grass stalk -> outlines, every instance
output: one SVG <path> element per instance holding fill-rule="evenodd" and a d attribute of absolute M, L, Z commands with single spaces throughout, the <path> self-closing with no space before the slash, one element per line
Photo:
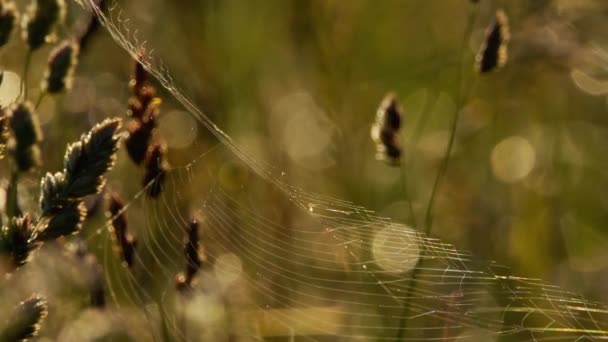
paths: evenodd
<path fill-rule="evenodd" d="M 8 190 L 6 204 L 6 213 L 9 219 L 17 215 L 18 213 L 18 188 L 19 172 L 16 165 L 11 172 L 11 175 Z"/>
<path fill-rule="evenodd" d="M 406 165 L 405 156 L 404 155 L 403 162 L 401 165 L 401 174 L 400 176 L 403 193 L 406 199 L 410 218 L 408 223 L 412 225 L 412 227 L 417 227 L 417 221 L 413 207 L 411 194 L 409 192 L 408 182 L 407 175 L 407 169 Z"/>
<path fill-rule="evenodd" d="M 36 101 L 35 106 L 36 111 L 39 107 L 41 103 L 45 96 L 46 96 L 47 92 L 44 91 L 40 93 Z"/>
<path fill-rule="evenodd" d="M 22 73 L 22 78 L 21 82 L 23 94 L 23 99 L 26 100 L 27 98 L 27 81 L 29 69 L 31 63 L 32 55 L 32 50 L 28 49 L 26 54 L 25 61 Z"/>
<path fill-rule="evenodd" d="M 457 103 L 450 127 L 450 135 L 448 143 L 435 179 L 425 214 L 424 223 L 424 237 L 428 236 L 432 233 L 433 215 L 433 209 L 435 202 L 437 192 L 447 170 L 456 135 L 461 109 L 467 97 L 464 88 L 466 61 L 468 47 L 468 43 L 474 27 L 476 9 L 475 5 L 469 8 L 469 14 L 467 24 L 460 49 L 461 53 L 461 61 L 456 82 L 457 90 Z M 397 340 L 401 340 L 405 335 L 407 328 L 407 322 L 411 307 L 411 296 L 414 295 L 417 285 L 417 278 L 423 265 L 424 257 L 424 249 L 421 245 L 419 258 L 412 272 L 408 287 L 406 294 L 397 334 Z"/>

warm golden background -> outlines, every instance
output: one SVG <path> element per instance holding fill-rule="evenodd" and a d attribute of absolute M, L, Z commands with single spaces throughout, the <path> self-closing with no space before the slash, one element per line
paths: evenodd
<path fill-rule="evenodd" d="M 252 158 L 267 166 L 275 179 L 306 190 L 349 201 L 413 228 L 422 221 L 435 177 L 449 137 L 450 121 L 461 110 L 453 153 L 435 205 L 432 236 L 484 260 L 493 260 L 525 278 L 539 278 L 591 300 L 606 303 L 608 224 L 608 120 L 605 95 L 608 91 L 608 4 L 602 0 L 529 0 L 491 1 L 442 0 L 428 1 L 388 0 L 377 1 L 283 0 L 252 1 L 210 0 L 118 1 L 108 14 L 115 24 L 128 26 L 129 35 L 167 67 L 176 85 Z M 318 223 L 290 202 L 291 198 L 263 179 L 225 147 L 198 120 L 157 84 L 163 102 L 158 134 L 167 140 L 169 163 L 177 169 L 170 175 L 165 195 L 155 202 L 138 195 L 141 175 L 122 151 L 109 183 L 131 206 L 127 211 L 132 231 L 140 237 L 139 263 L 131 274 L 122 269 L 112 248 L 101 211 L 90 219 L 83 235 L 107 273 L 108 302 L 120 309 L 147 313 L 125 316 L 149 322 L 164 314 L 154 305 L 172 296 L 173 276 L 183 268 L 181 243 L 184 221 L 194 212 L 201 216 L 224 217 L 226 229 L 219 239 L 212 219 L 205 230 L 210 238 L 208 249 L 232 271 L 212 281 L 222 283 L 238 268 L 255 277 L 275 279 L 268 284 L 243 281 L 236 294 L 203 297 L 191 320 L 212 326 L 198 336 L 221 341 L 216 321 L 247 308 L 287 310 L 278 315 L 335 318 L 326 311 L 333 296 L 361 300 L 335 282 L 336 294 L 318 291 L 319 304 L 303 298 L 294 302 L 310 306 L 311 313 L 289 312 L 291 300 L 300 294 L 280 272 L 298 272 L 296 258 L 307 250 L 320 265 L 329 253 L 346 271 L 319 275 L 323 279 L 351 280 L 353 260 L 318 227 L 297 230 Z M 45 136 L 43 151 L 44 166 L 22 180 L 27 192 L 22 192 L 24 206 L 35 207 L 41 172 L 60 168 L 65 144 L 106 116 L 125 117 L 133 63 L 130 56 L 102 29 L 81 54 L 72 92 L 44 99 L 38 112 Z M 77 273 L 55 245 L 39 251 L 24 281 L 24 288 L 1 289 L 3 299 L 41 287 L 56 300 L 42 335 L 53 340 L 86 328 L 75 327 L 87 294 L 77 282 L 66 285 Z M 382 97 L 391 90 L 396 93 L 404 111 L 404 127 L 399 134 L 405 157 L 401 168 L 377 161 L 369 130 Z M 507 66 L 487 75 L 475 74 L 473 64 L 485 30 L 500 7 L 509 17 L 511 36 Z M 16 35 L 0 52 L 1 68 L 20 74 L 23 63 L 24 45 Z M 336 341 L 368 341 L 394 336 L 389 330 L 349 335 L 341 329 L 332 337 L 299 337 L 303 340 Z M 379 307 L 371 319 L 346 323 L 349 328 L 366 323 L 378 328 L 396 326 L 395 321 Z M 35 53 L 28 83 L 38 84 L 51 46 Z M 66 36 L 87 12 L 73 2 L 62 35 Z M 255 260 L 266 258 L 252 248 L 278 249 L 267 276 Z M 285 333 L 279 324 L 258 316 L 263 331 Z M 354 249 L 367 256 L 364 239 L 375 230 L 363 231 Z M 452 340 L 461 333 L 457 330 L 426 335 Z M 463 41 L 471 10 L 475 12 L 472 35 Z M 0 101 L 13 91 L 7 77 L 0 89 Z M 377 289 L 363 288 L 359 294 L 372 302 Z M 413 204 L 415 219 L 409 215 L 404 181 Z M 268 299 L 250 288 L 269 287 Z M 488 304 L 483 293 L 476 300 L 487 307 L 506 304 Z M 207 201 L 217 202 L 213 214 L 206 212 Z M 298 249 L 293 258 L 287 257 L 286 245 Z M 205 277 L 200 284 L 221 293 Z M 262 242 L 252 242 L 251 232 L 259 233 Z M 232 321 L 232 327 L 247 323 L 247 319 Z M 420 285 L 433 294 L 433 285 Z"/>

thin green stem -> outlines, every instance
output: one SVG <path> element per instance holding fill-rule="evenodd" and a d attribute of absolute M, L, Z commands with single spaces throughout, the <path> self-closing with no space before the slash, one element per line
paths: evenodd
<path fill-rule="evenodd" d="M 451 153 L 455 139 L 456 132 L 460 114 L 460 105 L 458 105 L 455 113 L 452 119 L 448 144 L 436 177 L 433 186 L 427 207 L 424 220 L 425 234 L 427 236 L 431 233 L 433 221 L 433 209 L 435 202 L 437 192 L 445 174 L 449 163 Z"/>
<path fill-rule="evenodd" d="M 461 62 L 456 83 L 457 87 L 457 96 L 458 102 L 452 120 L 450 127 L 450 135 L 448 143 L 438 171 L 435 179 L 425 214 L 424 225 L 424 237 L 429 236 L 432 230 L 433 216 L 433 208 L 439 186 L 447 170 L 455 139 L 461 109 L 466 99 L 464 88 L 465 69 L 469 38 L 473 30 L 476 10 L 473 6 L 469 11 L 469 18 L 461 46 Z M 400 319 L 400 323 L 397 335 L 397 340 L 401 340 L 404 336 L 407 326 L 408 318 L 411 306 L 411 298 L 414 294 L 417 287 L 417 277 L 422 267 L 424 259 L 424 247 L 420 246 L 420 252 L 418 260 L 412 272 L 409 282 L 402 313 Z"/>
<path fill-rule="evenodd" d="M 417 222 L 412 203 L 412 199 L 409 193 L 409 186 L 408 188 L 406 162 L 404 157 L 401 167 L 401 173 L 400 177 L 404 196 L 407 202 L 410 217 L 409 222 L 413 227 L 417 227 Z"/>
<path fill-rule="evenodd" d="M 45 96 L 46 96 L 47 92 L 44 91 L 40 93 L 35 104 L 35 109 L 38 109 L 41 103 Z"/>
<path fill-rule="evenodd" d="M 22 82 L 21 82 L 23 94 L 23 99 L 26 100 L 27 98 L 27 81 L 29 68 L 31 63 L 32 55 L 32 50 L 30 49 L 29 48 L 26 54 L 24 66 L 22 74 Z"/>

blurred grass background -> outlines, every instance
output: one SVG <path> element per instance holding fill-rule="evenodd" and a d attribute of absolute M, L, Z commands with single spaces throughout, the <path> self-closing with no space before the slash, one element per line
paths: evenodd
<path fill-rule="evenodd" d="M 150 1 L 144 10 L 136 1 L 125 5 L 141 40 L 146 40 L 165 61 L 177 82 L 217 124 L 254 156 L 286 172 L 289 182 L 309 190 L 348 200 L 404 222 L 410 222 L 400 179 L 403 169 L 392 168 L 374 160 L 374 147 L 369 138 L 369 127 L 379 102 L 387 91 L 396 91 L 406 113 L 401 138 L 405 154 L 404 166 L 417 218 L 421 222 L 460 92 L 457 81 L 462 53 L 465 57 L 465 86 L 466 99 L 447 176 L 440 189 L 433 235 L 473 254 L 514 268 L 514 273 L 541 278 L 605 301 L 607 255 L 604 251 L 607 234 L 605 155 L 608 137 L 605 96 L 593 96 L 573 82 L 571 74 L 577 69 L 601 80 L 607 63 L 599 53 L 608 41 L 604 23 L 607 7 L 603 1 L 480 1 L 473 34 L 465 52 L 460 49 L 470 5 L 469 1 L 350 1 L 296 0 L 247 3 L 232 1 L 191 1 L 177 5 L 161 1 Z M 503 8 L 510 19 L 511 39 L 507 66 L 498 72 L 478 77 L 473 71 L 473 59 L 497 8 Z M 170 152 L 171 158 L 185 161 L 192 156 L 178 149 Z M 201 131 L 198 139 L 204 139 L 208 133 Z"/>
<path fill-rule="evenodd" d="M 410 223 L 401 177 L 405 174 L 417 221 L 421 223 L 440 160 L 448 139 L 450 122 L 456 110 L 462 110 L 451 163 L 438 195 L 433 235 L 479 257 L 512 267 L 514 274 L 541 279 L 606 303 L 608 223 L 607 172 L 608 122 L 602 77 L 606 77 L 608 33 L 606 25 L 608 3 L 600 0 L 546 0 L 481 1 L 476 5 L 464 0 L 418 1 L 392 0 L 375 1 L 285 0 L 251 1 L 190 0 L 174 1 L 148 0 L 144 1 L 117 1 L 131 30 L 145 47 L 164 60 L 177 84 L 228 134 L 256 159 L 274 166 L 284 181 L 306 189 L 356 203 L 397 221 Z M 39 111 L 45 135 L 43 150 L 45 170 L 59 169 L 65 144 L 76 139 L 82 131 L 106 116 L 125 116 L 133 61 L 102 31 L 81 55 L 73 92 L 57 98 L 46 97 Z M 185 165 L 218 142 L 165 92 L 159 89 L 164 100 L 159 132 L 168 142 L 171 165 Z M 400 134 L 406 160 L 400 169 L 378 162 L 368 133 L 378 105 L 387 91 L 395 91 L 405 111 L 404 126 Z M 183 202 L 174 206 L 185 217 L 211 182 L 220 181 L 227 189 L 255 177 L 244 165 L 220 153 L 204 160 L 205 168 L 217 169 L 218 180 L 201 171 L 192 180 L 170 183 L 168 191 L 186 194 Z M 512 36 L 506 68 L 482 77 L 474 73 L 473 62 L 487 27 L 500 7 L 508 14 Z M 138 172 L 122 153 L 110 184 L 129 200 L 139 191 Z M 136 200 L 128 213 L 134 230 L 154 226 L 159 218 L 145 217 L 151 209 L 161 217 L 171 215 L 169 206 Z M 19 39 L 0 52 L 3 69 L 20 72 L 23 55 Z M 260 204 L 281 212 L 284 199 L 267 189 L 244 195 L 254 207 Z M 460 49 L 471 5 L 479 7 L 466 52 Z M 49 51 L 36 53 L 28 83 L 37 84 Z M 29 191 L 22 202 L 34 205 L 40 172 L 24 180 Z M 72 2 L 69 23 L 86 14 Z M 179 260 L 181 250 L 167 247 L 170 259 Z M 464 86 L 457 82 L 464 55 Z M 146 284 L 160 292 L 167 284 L 161 280 L 159 285 Z M 465 94 L 464 108 L 457 108 L 460 94 Z M 287 213 L 272 218 L 289 221 Z M 590 78 L 573 77 L 582 73 Z"/>

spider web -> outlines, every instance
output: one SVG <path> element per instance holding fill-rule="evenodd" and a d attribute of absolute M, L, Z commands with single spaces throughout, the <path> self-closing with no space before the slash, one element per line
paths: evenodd
<path fill-rule="evenodd" d="M 146 200 L 141 192 L 130 200 L 125 210 L 138 205 L 146 214 L 141 226 L 135 265 L 131 271 L 123 267 L 113 248 L 109 233 L 102 232 L 103 261 L 110 296 L 113 306 L 140 310 L 156 340 L 168 335 L 196 340 L 263 340 L 360 341 L 393 340 L 404 330 L 403 340 L 518 340 L 525 341 L 606 339 L 608 307 L 539 280 L 513 276 L 506 267 L 480 260 L 447 244 L 346 201 L 306 192 L 283 181 L 282 172 L 257 160 L 243 150 L 175 85 L 166 66 L 148 53 L 140 61 L 158 81 L 219 142 L 214 146 L 200 146 L 200 155 L 185 165 L 172 168 L 167 178 L 168 188 L 157 201 Z M 184 266 L 182 248 L 186 225 L 192 208 L 200 215 L 204 232 L 201 241 L 212 267 L 203 268 L 194 297 L 184 299 L 175 293 L 173 279 Z M 96 13 L 112 38 L 134 58 L 140 58 L 141 45 L 126 24 L 127 20 L 116 6 L 111 11 L 117 15 L 106 16 L 91 1 L 75 0 Z M 235 184 L 221 180 L 221 167 L 227 161 L 245 175 Z M 263 197 L 274 197 L 273 204 L 258 200 Z M 417 279 L 415 287 L 411 281 L 413 273 Z M 421 267 L 413 271 L 419 260 Z"/>

